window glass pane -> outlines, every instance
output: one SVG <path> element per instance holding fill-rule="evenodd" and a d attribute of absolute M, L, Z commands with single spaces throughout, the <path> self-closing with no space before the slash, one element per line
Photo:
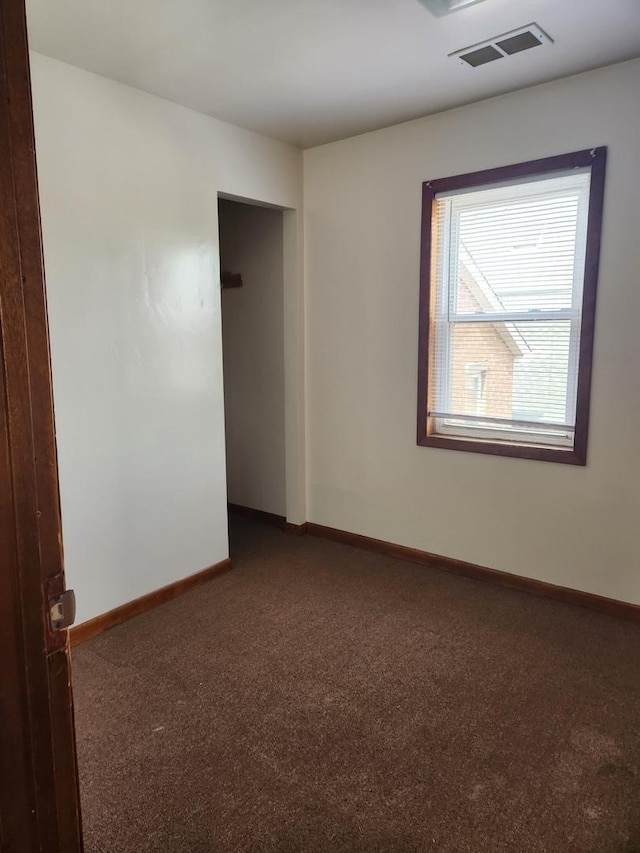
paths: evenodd
<path fill-rule="evenodd" d="M 580 308 L 584 258 L 584 241 L 590 173 L 580 172 L 568 176 L 503 187 L 466 192 L 439 198 L 439 217 L 449 225 L 440 232 L 440 252 L 442 284 L 449 287 L 448 306 L 452 313 L 545 312 Z"/>
<path fill-rule="evenodd" d="M 523 354 L 514 360 L 514 376 L 512 406 L 512 416 L 519 420 L 574 424 L 575 400 L 568 401 L 568 393 L 576 394 L 570 377 L 571 334 L 570 322 L 565 321 L 548 321 L 544 322 L 526 322 L 507 325 L 520 339 L 523 344 Z M 578 355 L 576 345 L 575 362 Z"/>
<path fill-rule="evenodd" d="M 479 423 L 486 419 L 507 420 L 556 425 L 573 425 L 575 406 L 575 384 L 572 377 L 572 321 L 554 321 L 488 322 L 460 322 L 443 325 L 436 340 L 441 370 L 437 379 L 442 383 L 440 401 L 437 407 L 440 412 L 453 415 L 480 416 Z"/>

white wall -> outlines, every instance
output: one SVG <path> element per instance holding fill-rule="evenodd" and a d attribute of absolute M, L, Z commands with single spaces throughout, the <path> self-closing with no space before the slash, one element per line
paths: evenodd
<path fill-rule="evenodd" d="M 633 602 L 640 602 L 640 453 L 637 442 L 640 419 L 640 241 L 637 236 L 640 219 L 640 61 L 633 61 L 304 152 L 307 315 L 308 492 L 309 520 L 546 581 Z M 415 445 L 420 199 L 422 181 L 602 145 L 610 146 L 596 328 L 589 454 L 586 468 L 421 447 Z"/>
<path fill-rule="evenodd" d="M 79 622 L 222 560 L 227 557 L 226 498 L 218 252 L 217 191 L 293 208 L 299 207 L 301 192 L 301 155 L 297 150 L 34 53 L 32 57 L 33 92 L 51 339 L 67 581 L 77 592 Z M 301 402 L 293 400 L 294 422 Z M 289 275 L 290 292 L 297 286 Z"/>
<path fill-rule="evenodd" d="M 243 287 L 222 290 L 222 318 L 227 474 L 227 494 L 230 502 L 286 517 L 284 344 L 283 281 L 283 215 L 281 211 L 221 200 L 219 210 L 221 266 L 223 270 L 242 275 Z"/>

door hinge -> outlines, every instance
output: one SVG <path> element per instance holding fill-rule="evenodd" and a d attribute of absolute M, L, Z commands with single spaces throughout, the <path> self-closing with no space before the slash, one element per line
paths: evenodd
<path fill-rule="evenodd" d="M 56 631 L 61 630 L 69 627 L 74 623 L 76 615 L 76 602 L 74 590 L 70 589 L 60 595 L 49 600 L 49 611 L 51 626 L 51 630 Z"/>

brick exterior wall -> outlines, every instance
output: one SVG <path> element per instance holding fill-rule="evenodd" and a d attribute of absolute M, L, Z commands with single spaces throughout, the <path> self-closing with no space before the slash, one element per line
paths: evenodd
<path fill-rule="evenodd" d="M 513 376 L 515 355 L 498 329 L 498 324 L 460 324 L 455 327 L 451 379 L 452 398 L 450 411 L 468 414 L 482 414 L 511 417 L 512 409 Z M 474 312 L 483 309 L 465 282 L 461 278 L 458 289 L 458 311 L 463 312 Z M 510 334 L 505 330 L 504 335 Z"/>

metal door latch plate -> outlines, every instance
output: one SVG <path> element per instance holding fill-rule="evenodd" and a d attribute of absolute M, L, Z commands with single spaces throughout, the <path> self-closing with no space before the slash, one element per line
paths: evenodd
<path fill-rule="evenodd" d="M 51 599 L 49 603 L 50 607 L 50 617 L 51 627 L 53 631 L 61 630 L 70 626 L 74 623 L 76 614 L 76 602 L 74 590 L 71 589 L 66 591 L 61 595 Z"/>

